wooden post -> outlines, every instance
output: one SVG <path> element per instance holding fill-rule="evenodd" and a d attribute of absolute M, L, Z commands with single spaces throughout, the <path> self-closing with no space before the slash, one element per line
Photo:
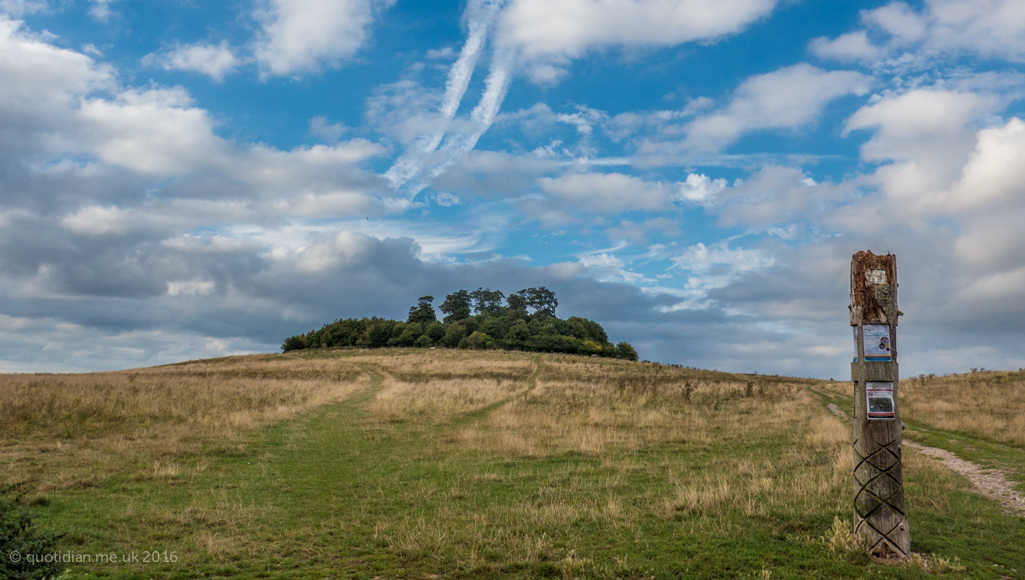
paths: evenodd
<path fill-rule="evenodd" d="M 910 554 L 909 528 L 906 516 L 902 466 L 902 424 L 900 420 L 898 400 L 898 373 L 896 333 L 898 321 L 896 255 L 877 256 L 868 250 L 852 256 L 850 322 L 854 330 L 856 357 L 851 369 L 855 390 L 855 410 L 853 422 L 853 446 L 854 534 L 869 546 L 872 554 L 878 557 L 906 559 Z"/>

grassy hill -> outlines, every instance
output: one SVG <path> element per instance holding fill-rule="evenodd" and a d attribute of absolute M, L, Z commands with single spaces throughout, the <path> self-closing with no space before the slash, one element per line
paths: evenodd
<path fill-rule="evenodd" d="M 974 493 L 969 482 L 930 458 L 908 449 L 904 457 L 912 546 L 921 556 L 904 566 L 871 562 L 850 538 L 851 473 L 850 426 L 828 412 L 826 402 L 850 408 L 850 383 L 722 373 L 602 358 L 493 351 L 386 349 L 382 350 L 319 350 L 210 360 L 110 373 L 0 376 L 0 479 L 24 493 L 28 512 L 43 526 L 66 533 L 61 549 L 73 556 L 111 554 L 139 561 L 70 563 L 71 577 L 112 578 L 829 578 L 1025 577 L 1025 521 Z M 1025 410 L 1020 373 L 979 373 L 970 377 L 922 378 L 902 383 L 906 418 L 916 438 L 1004 469 L 1019 483 L 1025 480 L 1025 445 L 1017 422 Z M 981 393 L 971 401 L 972 421 L 963 421 L 959 393 Z"/>

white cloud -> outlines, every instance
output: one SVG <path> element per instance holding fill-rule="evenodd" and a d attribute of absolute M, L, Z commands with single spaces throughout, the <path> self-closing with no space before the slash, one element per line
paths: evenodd
<path fill-rule="evenodd" d="M 1025 122 L 1018 118 L 1013 118 L 1003 126 L 991 127 L 978 132 L 975 150 L 963 170 L 961 179 L 953 185 L 951 203 L 953 211 L 1002 209 L 1011 206 L 1021 207 L 1025 200 Z"/>
<path fill-rule="evenodd" d="M 929 24 L 926 18 L 904 2 L 894 2 L 883 7 L 862 13 L 862 19 L 867 23 L 875 26 L 891 35 L 900 43 L 919 42 L 927 37 Z M 962 3 L 966 8 L 969 3 Z"/>
<path fill-rule="evenodd" d="M 145 63 L 157 64 L 166 70 L 181 70 L 198 72 L 206 75 L 219 82 L 223 80 L 224 76 L 234 70 L 240 63 L 233 50 L 228 45 L 227 41 L 223 41 L 218 45 L 199 43 L 179 46 L 160 55 L 149 55 L 143 59 Z"/>
<path fill-rule="evenodd" d="M 0 0 L 0 12 L 14 17 L 18 17 L 27 14 L 38 12 L 47 9 L 47 4 L 46 0 Z"/>
<path fill-rule="evenodd" d="M 95 92 L 111 90 L 115 87 L 115 75 L 109 67 L 98 65 L 89 57 L 73 51 L 55 47 L 35 35 L 21 30 L 21 23 L 0 16 L 0 79 L 0 122 L 8 133 L 20 130 L 26 133 L 19 145 L 23 150 L 27 143 L 41 141 L 53 128 L 67 123 L 81 97 Z"/>
<path fill-rule="evenodd" d="M 342 60 L 351 58 L 366 41 L 375 13 L 391 6 L 395 0 L 262 0 L 260 8 L 253 14 L 262 26 L 262 33 L 253 46 L 253 55 L 268 74 L 283 76 L 321 70 L 324 66 L 337 67 Z"/>
<path fill-rule="evenodd" d="M 1025 4 L 1017 0 L 928 0 L 919 12 L 904 2 L 894 2 L 877 9 L 862 12 L 862 21 L 870 29 L 889 37 L 880 44 L 872 44 L 864 31 L 849 33 L 831 41 L 824 38 L 815 39 L 810 47 L 820 58 L 857 59 L 872 62 L 906 49 L 928 56 L 954 56 L 965 53 L 974 54 L 987 58 L 999 58 L 1025 63 Z"/>
<path fill-rule="evenodd" d="M 643 275 L 628 270 L 625 263 L 619 258 L 607 252 L 585 254 L 578 256 L 578 263 L 593 274 L 596 279 L 604 281 L 622 281 L 630 283 L 636 283 L 646 280 Z"/>
<path fill-rule="evenodd" d="M 824 37 L 816 38 L 811 42 L 810 49 L 816 56 L 822 59 L 834 59 L 844 61 L 870 61 L 878 59 L 885 55 L 885 50 L 872 44 L 865 31 L 858 31 L 843 35 L 830 41 Z"/>
<path fill-rule="evenodd" d="M 207 111 L 192 106 L 191 99 L 183 89 L 126 90 L 116 100 L 88 99 L 82 103 L 79 115 L 85 125 L 86 133 L 83 137 L 101 161 L 149 174 L 166 175 L 186 173 L 223 162 L 225 156 L 229 154 L 229 144 L 214 134 L 212 121 Z"/>
<path fill-rule="evenodd" d="M 330 141 L 336 141 L 340 139 L 343 134 L 350 130 L 342 123 L 329 124 L 324 116 L 318 116 L 310 119 L 309 122 L 310 132 L 315 135 L 322 137 Z"/>
<path fill-rule="evenodd" d="M 749 78 L 738 87 L 730 104 L 723 110 L 694 120 L 688 127 L 687 144 L 694 149 L 715 150 L 734 142 L 744 133 L 753 130 L 778 129 L 796 129 L 816 121 L 823 107 L 836 98 L 850 94 L 865 95 L 872 84 L 872 79 L 860 73 L 849 71 L 825 71 L 803 63 L 769 73 Z"/>
<path fill-rule="evenodd" d="M 900 206 L 901 210 L 919 214 L 935 203 L 930 193 L 945 189 L 958 175 L 968 159 L 976 140 L 973 124 L 980 121 L 996 110 L 999 104 L 997 99 L 976 93 L 929 89 L 920 89 L 897 95 L 888 96 L 858 110 L 846 122 L 844 133 L 859 129 L 875 129 L 875 134 L 860 147 L 863 159 L 877 162 L 896 161 L 879 169 L 874 177 L 891 198 L 905 200 Z"/>
<path fill-rule="evenodd" d="M 631 47 L 668 46 L 694 41 L 709 40 L 738 32 L 753 22 L 768 15 L 777 4 L 777 0 L 567 0 L 556 2 L 548 0 L 512 0 L 499 22 L 499 40 L 501 44 L 518 48 L 526 58 L 534 61 L 533 77 L 539 81 L 554 81 L 562 74 L 560 70 L 570 59 L 581 56 L 585 51 L 611 45 Z"/>
<path fill-rule="evenodd" d="M 761 228 L 798 219 L 817 221 L 837 204 L 853 197 L 852 184 L 845 184 L 839 187 L 828 184 L 818 184 L 806 176 L 800 168 L 770 165 L 759 170 L 741 183 L 725 189 L 719 194 L 719 205 L 715 210 L 724 226 L 740 225 Z M 792 233 L 777 229 L 777 235 L 782 239 L 792 237 Z"/>
<path fill-rule="evenodd" d="M 110 5 L 120 0 L 92 0 L 93 5 L 90 9 L 89 14 L 95 19 L 100 22 L 105 23 L 109 22 L 110 18 L 114 13 L 110 8 Z"/>
<path fill-rule="evenodd" d="M 729 239 L 709 246 L 702 243 L 690 246 L 681 254 L 673 258 L 673 262 L 679 267 L 694 273 L 703 274 L 723 270 L 731 277 L 740 273 L 762 270 L 771 266 L 775 263 L 775 259 L 765 251 L 759 249 L 729 248 Z"/>
<path fill-rule="evenodd" d="M 703 174 L 690 173 L 685 182 L 679 183 L 679 190 L 676 197 L 681 200 L 696 203 L 702 205 L 710 205 L 714 203 L 716 197 L 726 186 L 726 181 L 722 178 L 713 180 Z"/>
<path fill-rule="evenodd" d="M 961 50 L 975 52 L 983 56 L 1003 58 L 1020 62 L 1025 61 L 1025 4 L 1017 0 L 930 0 L 927 15 L 930 27 L 927 48 L 936 52 L 947 52 Z"/>
<path fill-rule="evenodd" d="M 608 115 L 603 111 L 580 105 L 576 105 L 577 112 L 570 114 L 559 114 L 555 116 L 557 121 L 574 126 L 579 134 L 585 136 L 591 136 L 594 125 L 603 122 L 608 119 Z"/>
<path fill-rule="evenodd" d="M 677 297 L 679 301 L 672 305 L 665 307 L 665 311 L 696 310 L 706 309 L 715 305 L 708 297 L 708 291 L 727 287 L 742 275 L 761 272 L 775 265 L 775 258 L 766 251 L 758 249 L 730 248 L 730 240 L 725 240 L 709 246 L 699 243 L 688 247 L 682 252 L 670 258 L 675 267 L 688 273 L 683 289 L 668 290 L 668 293 Z"/>
<path fill-rule="evenodd" d="M 614 213 L 624 211 L 663 209 L 667 207 L 668 195 L 661 183 L 648 182 L 636 177 L 617 173 L 591 173 L 577 174 L 573 173 L 555 178 L 541 178 L 537 181 L 542 191 L 556 202 L 571 205 L 582 211 L 600 213 Z"/>
<path fill-rule="evenodd" d="M 215 284 L 213 281 L 198 279 L 178 281 L 173 281 L 168 283 L 167 296 L 178 296 L 203 295 L 211 293 L 215 289 Z"/>

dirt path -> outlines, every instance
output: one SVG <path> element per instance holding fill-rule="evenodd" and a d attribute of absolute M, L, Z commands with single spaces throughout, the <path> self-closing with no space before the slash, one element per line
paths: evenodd
<path fill-rule="evenodd" d="M 1025 517 L 1025 496 L 1013 489 L 1013 485 L 1002 471 L 995 469 L 985 469 L 976 464 L 960 458 L 946 450 L 923 445 L 908 439 L 903 439 L 903 445 L 917 450 L 931 457 L 938 459 L 947 467 L 963 475 L 971 481 L 981 495 L 997 501 L 1011 513 Z M 850 417 L 834 403 L 829 403 L 828 408 L 836 416 L 849 421 Z"/>

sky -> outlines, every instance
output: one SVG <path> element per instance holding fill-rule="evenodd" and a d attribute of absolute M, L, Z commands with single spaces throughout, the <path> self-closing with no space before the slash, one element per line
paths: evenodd
<path fill-rule="evenodd" d="M 348 317 L 404 318 L 419 297 L 482 287 L 506 292 L 544 285 L 557 293 L 560 317 L 581 316 L 601 322 L 613 341 L 630 341 L 642 359 L 729 371 L 847 379 L 853 348 L 848 316 L 850 257 L 859 250 L 897 254 L 901 317 L 897 342 L 902 376 L 1025 367 L 1025 4 L 1017 0 L 929 0 L 918 2 L 801 0 L 234 0 L 0 0 L 0 372 L 70 372 L 129 368 L 226 355 L 279 351 L 284 338 Z"/>

